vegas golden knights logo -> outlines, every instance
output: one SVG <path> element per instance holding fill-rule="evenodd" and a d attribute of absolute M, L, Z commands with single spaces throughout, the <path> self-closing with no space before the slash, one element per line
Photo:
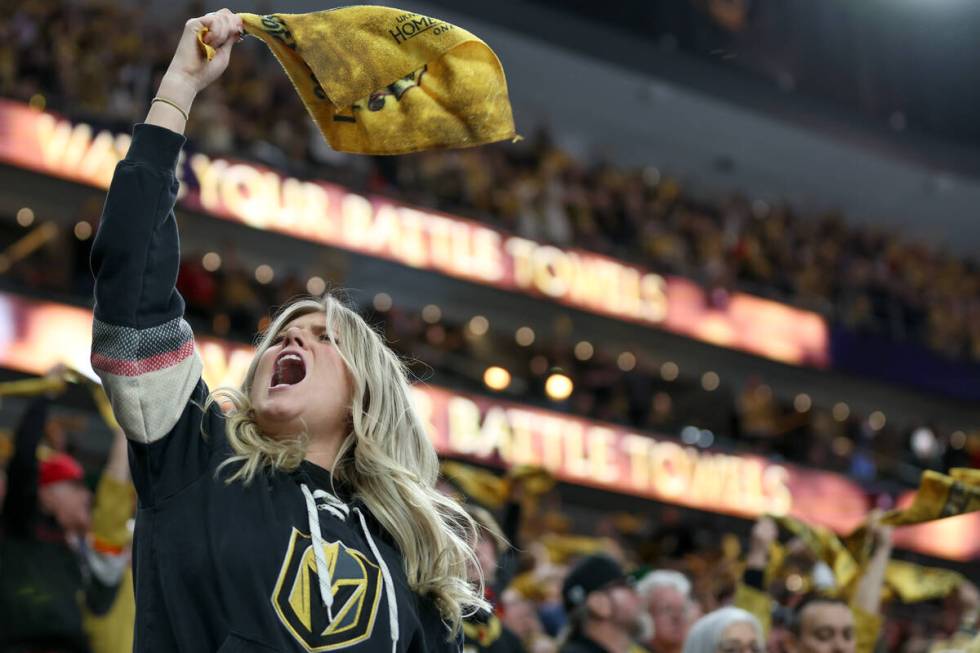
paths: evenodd
<path fill-rule="evenodd" d="M 303 534 L 294 528 L 272 597 L 272 603 L 282 623 L 303 647 L 310 652 L 332 651 L 349 647 L 369 639 L 373 631 L 382 589 L 380 568 L 359 551 L 349 548 L 340 542 L 324 542 L 324 552 L 332 583 L 332 622 L 328 617 L 326 608 L 322 604 L 312 541 L 309 535 Z"/>

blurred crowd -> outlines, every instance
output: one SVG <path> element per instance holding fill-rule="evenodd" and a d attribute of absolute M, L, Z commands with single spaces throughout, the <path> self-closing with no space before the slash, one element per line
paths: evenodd
<path fill-rule="evenodd" d="M 507 545 L 497 544 L 486 558 L 495 564 L 488 581 L 495 590 L 501 622 L 519 637 L 526 651 L 620 651 L 666 653 L 713 653 L 744 650 L 788 653 L 899 651 L 907 653 L 956 649 L 972 651 L 977 648 L 976 629 L 980 601 L 975 584 L 967 580 L 943 595 L 917 604 L 883 599 L 884 575 L 892 555 L 890 528 L 876 527 L 873 551 L 848 599 L 833 589 L 836 573 L 801 539 L 788 534 L 769 518 L 760 518 L 748 533 L 717 518 L 700 519 L 663 505 L 644 515 L 606 512 L 587 516 L 593 525 L 589 536 L 566 536 L 568 520 L 553 512 L 522 522 L 524 527 L 509 534 L 511 543 L 530 543 L 517 553 Z M 746 637 L 737 636 L 727 628 L 735 622 L 753 626 Z M 516 504 L 503 507 L 504 524 Z M 773 559 L 776 550 L 785 551 L 777 564 Z M 740 642 L 725 646 L 732 637 Z"/>
<path fill-rule="evenodd" d="M 568 155 L 542 131 L 517 144 L 389 158 L 350 157 L 329 151 L 274 59 L 252 38 L 237 49 L 226 75 L 197 99 L 187 133 L 198 148 L 214 154 L 235 154 L 264 162 L 294 174 L 336 180 L 357 189 L 392 195 L 405 201 L 478 218 L 526 237 L 570 247 L 581 246 L 665 272 L 689 276 L 712 288 L 740 289 L 818 311 L 839 325 L 893 340 L 921 343 L 950 358 L 980 360 L 980 273 L 974 260 L 964 260 L 896 233 L 848 224 L 840 215 L 799 217 L 790 207 L 735 196 L 708 202 L 686 195 L 682 182 L 655 168 L 629 169 L 604 160 L 585 161 Z M 124 125 L 140 120 L 172 52 L 181 16 L 199 15 L 201 8 L 191 3 L 184 11 L 149 17 L 142 6 L 83 0 L 61 3 L 39 0 L 12 3 L 3 0 L 3 12 L 10 18 L 0 25 L 0 94 L 97 122 Z"/>
<path fill-rule="evenodd" d="M 718 376 L 712 386 L 702 369 L 684 369 L 672 362 L 646 360 L 601 342 L 576 341 L 567 334 L 567 318 L 557 316 L 550 330 L 523 335 L 531 340 L 521 340 L 481 315 L 462 320 L 447 316 L 438 305 L 410 309 L 384 293 L 361 299 L 360 311 L 384 333 L 390 345 L 407 361 L 418 378 L 449 387 L 480 393 L 488 392 L 484 372 L 493 365 L 510 371 L 509 387 L 493 389 L 505 398 L 644 431 L 670 435 L 690 446 L 752 453 L 847 474 L 873 492 L 886 492 L 916 483 L 920 470 L 980 465 L 980 431 L 945 431 L 926 424 L 904 424 L 853 411 L 845 404 L 825 406 L 804 397 L 782 397 L 759 375 L 736 387 Z M 267 268 L 268 277 L 245 263 L 230 245 L 213 252 L 184 250 L 177 285 L 186 302 L 186 314 L 196 333 L 249 344 L 268 323 L 271 309 L 303 294 L 321 294 L 328 288 L 345 286 L 346 258 L 342 253 L 323 254 L 310 269 Z M 93 291 L 88 257 L 102 198 L 80 206 L 76 229 L 55 228 L 49 241 L 9 269 L 0 289 L 72 303 L 87 302 Z M 571 396 L 558 402 L 547 395 L 546 380 L 559 369 L 575 384 Z M 10 219 L 0 221 L 0 250 L 5 248 L 38 225 L 20 226 Z"/>
<path fill-rule="evenodd" d="M 885 589 L 885 569 L 892 558 L 891 529 L 872 524 L 869 559 L 861 565 L 855 587 L 847 589 L 836 580 L 838 572 L 809 543 L 764 517 L 750 529 L 745 521 L 646 501 L 632 507 L 626 499 L 612 510 L 577 502 L 540 472 L 511 470 L 503 479 L 501 496 L 467 490 L 492 484 L 485 471 L 457 464 L 453 470 L 445 468 L 439 489 L 462 500 L 482 528 L 475 549 L 493 612 L 474 615 L 464 625 L 466 653 L 481 651 L 500 653 L 644 653 L 838 653 L 976 651 L 980 597 L 970 579 L 942 570 L 952 581 L 942 588 L 923 593 L 928 577 L 915 580 L 915 591 L 924 597 L 913 603 L 903 603 Z M 82 466 L 75 456 L 87 435 L 78 430 L 78 403 L 66 413 L 57 380 L 63 369 L 35 381 L 47 390 L 19 403 L 12 453 L 0 468 L 0 649 L 20 653 L 123 653 L 132 650 L 134 604 L 130 563 L 135 494 L 129 477 L 125 437 L 116 429 L 107 459 Z M 732 624 L 750 625 L 744 632 Z"/>
<path fill-rule="evenodd" d="M 706 205 L 686 196 L 680 183 L 653 168 L 634 170 L 573 159 L 541 133 L 519 145 L 378 160 L 345 158 L 326 149 L 272 58 L 255 47 L 239 49 L 221 85 L 208 90 L 196 106 L 188 132 L 200 148 L 215 153 L 237 153 L 301 174 L 316 175 L 436 208 L 478 217 L 532 239 L 588 248 L 723 288 L 741 288 L 820 311 L 844 325 L 888 337 L 922 342 L 951 357 L 980 358 L 980 276 L 974 265 L 890 234 L 855 229 L 836 217 L 802 220 L 785 207 L 735 197 Z M 761 520 L 749 534 L 743 522 L 647 502 L 631 514 L 571 506 L 557 489 L 533 500 L 514 482 L 505 506 L 472 507 L 486 534 L 477 549 L 495 612 L 466 628 L 467 649 L 541 653 L 589 651 L 675 653 L 869 653 L 876 649 L 909 653 L 977 649 L 978 592 L 970 582 L 923 604 L 880 603 L 881 581 L 868 563 L 852 602 L 811 596 L 834 585 L 833 572 L 799 541 Z M 760 377 L 739 388 L 706 386 L 699 372 L 647 369 L 599 346 L 590 352 L 547 337 L 521 345 L 510 334 L 408 310 L 379 295 L 362 308 L 423 378 L 481 389 L 485 366 L 505 363 L 513 372 L 522 400 L 589 417 L 678 436 L 689 446 L 734 446 L 841 471 L 868 483 L 911 461 L 918 469 L 980 464 L 980 441 L 975 434 L 934 434 L 931 447 L 908 447 L 912 434 L 828 407 L 786 404 Z M 75 437 L 46 416 L 51 399 L 39 396 L 24 411 L 0 479 L 0 560 L 29 560 L 32 564 L 0 565 L 0 649 L 116 653 L 131 649 L 132 603 L 127 527 L 136 505 L 128 481 L 125 446 L 119 432 L 96 486 L 72 455 Z M 173 49 L 177 18 L 149 19 L 143 6 L 98 2 L 0 1 L 0 94 L 86 118 L 124 123 L 139 120 Z M 267 310 L 304 292 L 322 293 L 324 280 L 343 281 L 342 270 L 289 271 L 262 280 L 228 249 L 216 259 L 186 251 L 178 282 L 197 333 L 249 342 L 267 318 Z M 5 272 L 0 287 L 65 301 L 86 302 L 93 294 L 87 259 L 97 207 L 82 207 L 81 228 L 58 231 L 46 245 Z M 546 397 L 543 379 L 557 366 L 576 381 L 572 396 L 557 404 Z M 872 562 L 891 556 L 890 532 L 874 529 Z M 2 220 L 2 248 L 21 238 L 28 226 Z M 769 556 L 781 540 L 786 553 L 777 569 Z M 194 5 L 168 16 L 199 15 Z"/>

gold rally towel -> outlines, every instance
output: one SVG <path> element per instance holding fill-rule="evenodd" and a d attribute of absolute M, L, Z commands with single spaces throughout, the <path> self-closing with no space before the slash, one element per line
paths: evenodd
<path fill-rule="evenodd" d="M 919 486 L 911 504 L 906 507 L 888 511 L 881 516 L 881 524 L 892 526 L 902 526 L 922 523 L 973 512 L 980 511 L 980 470 L 968 468 L 952 468 L 948 475 L 930 470 L 922 472 Z M 868 554 L 867 545 L 869 541 L 866 523 L 862 525 L 844 539 L 848 549 L 859 562 L 865 560 Z"/>
<path fill-rule="evenodd" d="M 366 154 L 398 154 L 430 149 L 465 147 L 516 138 L 504 73 L 496 55 L 482 40 L 466 30 L 440 20 L 389 7 L 355 6 L 304 14 L 273 14 L 262 16 L 241 12 L 245 31 L 266 43 L 283 66 L 316 124 L 334 150 Z M 214 50 L 202 42 L 203 30 L 198 39 L 209 59 Z"/>
<path fill-rule="evenodd" d="M 820 526 L 808 524 L 796 518 L 788 516 L 773 516 L 774 520 L 782 527 L 794 535 L 802 539 L 815 556 L 829 566 L 833 572 L 837 588 L 840 592 L 848 594 L 852 591 L 854 584 L 862 573 L 862 569 L 845 545 L 830 529 Z M 782 560 L 783 555 L 773 556 Z"/>
<path fill-rule="evenodd" d="M 58 377 L 43 377 L 0 383 L 0 396 L 35 396 L 46 393 L 54 393 L 59 394 L 65 391 L 67 383 L 79 384 L 87 387 L 103 420 L 111 429 L 120 428 L 116 421 L 107 397 L 102 387 L 97 383 L 78 371 L 67 367 Z"/>
<path fill-rule="evenodd" d="M 843 541 L 829 529 L 805 523 L 793 517 L 774 517 L 779 525 L 803 540 L 818 559 L 830 566 L 834 573 L 836 585 L 834 594 L 843 598 L 850 598 L 867 564 L 868 548 L 862 540 L 867 538 L 867 525 L 863 526 Z M 955 591 L 964 580 L 963 576 L 951 570 L 924 566 L 897 560 L 890 560 L 886 568 L 884 598 L 896 598 L 908 604 L 943 597 Z M 915 514 L 915 521 L 902 521 L 902 523 L 918 523 L 940 518 L 942 501 L 929 512 L 923 512 L 920 507 Z M 940 477 L 945 479 L 964 478 L 964 474 L 958 470 L 951 470 L 951 477 L 926 471 L 919 491 L 933 481 L 938 482 Z M 775 543 L 773 559 L 783 560 L 782 546 Z M 885 514 L 881 521 L 895 519 L 899 512 Z M 778 574 L 779 569 L 771 568 L 766 573 L 770 578 Z M 924 496 L 935 496 L 930 492 L 917 497 L 916 502 L 925 501 Z M 936 477 L 927 482 L 926 474 Z M 969 473 L 976 470 L 962 470 Z M 936 515 L 929 519 L 928 514 Z"/>
<path fill-rule="evenodd" d="M 520 482 L 524 485 L 524 499 L 533 501 L 537 497 L 550 491 L 555 484 L 555 478 L 543 468 L 527 465 L 517 465 L 509 469 L 503 478 L 489 471 L 454 461 L 443 461 L 440 467 L 442 476 L 469 499 L 488 509 L 495 510 L 502 508 L 510 498 L 513 484 Z"/>
<path fill-rule="evenodd" d="M 924 566 L 897 560 L 891 560 L 888 565 L 885 579 L 887 588 L 904 603 L 912 603 L 944 597 L 954 592 L 965 580 L 962 575 L 951 570 Z"/>
<path fill-rule="evenodd" d="M 453 461 L 443 461 L 440 466 L 442 476 L 460 491 L 467 498 L 489 509 L 494 510 L 501 508 L 506 502 L 510 490 L 506 480 L 489 471 Z"/>
<path fill-rule="evenodd" d="M 882 524 L 894 526 L 916 524 L 980 510 L 980 470 L 965 468 L 952 468 L 948 475 L 929 470 L 923 472 L 913 503 L 908 507 L 891 511 L 882 516 Z"/>

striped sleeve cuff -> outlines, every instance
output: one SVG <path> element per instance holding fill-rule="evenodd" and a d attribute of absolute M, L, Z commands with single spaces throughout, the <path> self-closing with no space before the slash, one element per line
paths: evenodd
<path fill-rule="evenodd" d="M 200 358 L 195 352 L 192 329 L 183 319 L 177 318 L 155 327 L 140 329 L 109 324 L 96 319 L 93 324 L 92 366 L 102 380 L 113 407 L 114 414 L 129 438 L 140 442 L 149 443 L 164 437 L 177 422 L 200 377 L 203 368 Z"/>
<path fill-rule="evenodd" d="M 120 376 L 132 377 L 178 365 L 193 354 L 194 349 L 193 334 L 189 324 L 180 317 L 155 327 L 140 329 L 112 325 L 95 319 L 93 325 L 92 366 L 98 371 Z"/>

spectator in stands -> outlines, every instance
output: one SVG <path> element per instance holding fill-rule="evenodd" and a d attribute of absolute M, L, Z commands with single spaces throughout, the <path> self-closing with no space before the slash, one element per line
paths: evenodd
<path fill-rule="evenodd" d="M 935 652 L 944 651 L 967 650 L 973 652 L 980 650 L 980 592 L 975 584 L 968 580 L 964 580 L 951 597 L 952 601 L 948 600 L 943 614 L 944 620 L 944 627 L 935 631 L 930 651 Z M 949 624 L 951 616 L 953 623 Z"/>
<path fill-rule="evenodd" d="M 681 572 L 669 570 L 655 570 L 644 576 L 637 584 L 637 590 L 652 618 L 654 627 L 653 637 L 649 641 L 648 646 L 653 653 L 680 653 L 682 649 L 692 622 L 691 615 L 696 607 L 691 597 L 691 583 Z"/>
<path fill-rule="evenodd" d="M 556 648 L 552 639 L 546 636 L 538 615 L 535 603 L 523 596 L 516 589 L 510 589 L 503 593 L 501 604 L 503 615 L 501 619 L 504 625 L 516 635 L 528 653 L 554 653 Z"/>
<path fill-rule="evenodd" d="M 852 653 L 856 650 L 857 634 L 855 630 L 855 620 L 851 609 L 844 600 L 815 595 L 803 599 L 794 611 L 790 626 L 791 637 L 786 641 L 790 653 Z"/>
<path fill-rule="evenodd" d="M 92 518 L 91 493 L 84 484 L 82 467 L 70 455 L 57 451 L 42 452 L 43 458 L 39 463 L 39 445 L 45 430 L 51 398 L 43 394 L 31 402 L 17 429 L 14 454 L 9 464 L 9 489 L 4 501 L 0 546 L 0 647 L 3 651 L 60 653 L 69 652 L 116 653 L 120 648 L 90 648 L 87 628 L 104 617 L 115 603 L 128 556 L 88 536 Z M 132 501 L 115 510 L 100 500 L 99 508 L 105 515 L 99 521 L 104 530 L 119 532 L 132 512 Z M 117 445 L 107 464 L 105 475 L 119 474 L 127 466 L 126 449 Z M 49 375 L 55 377 L 64 373 L 59 365 Z M 111 492 L 100 491 L 100 496 L 108 497 Z"/>
<path fill-rule="evenodd" d="M 53 453 L 39 464 L 38 453 L 48 415 L 50 396 L 41 396 L 31 402 L 17 429 L 14 442 L 15 450 L 8 467 L 9 485 L 2 512 L 3 537 L 0 549 L 0 640 L 3 650 L 32 650 L 37 647 L 53 651 L 88 651 L 77 595 L 87 588 L 82 569 L 84 538 L 89 525 L 91 494 L 83 483 L 83 470 L 75 459 L 64 453 Z M 51 375 L 61 374 L 56 368 Z"/>
<path fill-rule="evenodd" d="M 652 633 L 652 623 L 631 580 L 616 561 L 606 555 L 593 555 L 582 559 L 571 569 L 562 586 L 562 598 L 569 621 L 567 631 L 560 649 L 561 653 L 628 653 L 637 641 L 648 641 Z"/>
<path fill-rule="evenodd" d="M 135 489 L 132 485 L 129 468 L 127 439 L 122 429 L 115 429 L 111 448 L 96 489 L 89 539 L 92 551 L 103 560 L 99 573 L 105 585 L 118 587 L 113 598 L 96 607 L 86 604 L 83 614 L 83 623 L 92 653 L 129 653 L 133 651 L 135 615 L 135 603 L 131 563 L 131 521 L 135 515 Z"/>
<path fill-rule="evenodd" d="M 881 592 L 884 584 L 885 572 L 892 551 L 891 528 L 878 524 L 875 517 L 871 519 L 871 532 L 873 539 L 873 551 L 858 582 L 850 603 L 823 595 L 806 596 L 795 608 L 789 625 L 790 635 L 787 639 L 787 646 L 791 653 L 872 653 L 881 628 Z M 752 543 L 746 562 L 746 571 L 735 602 L 753 613 L 768 631 L 772 610 L 772 601 L 766 594 L 762 582 L 772 544 L 778 536 L 777 526 L 770 518 L 763 518 L 757 522 L 753 530 Z"/>
<path fill-rule="evenodd" d="M 760 653 L 764 650 L 765 640 L 761 626 L 756 618 L 750 613 L 737 607 L 726 607 L 711 612 L 697 620 L 691 628 L 683 648 L 683 653 Z"/>
<path fill-rule="evenodd" d="M 491 588 L 495 586 L 497 578 L 498 560 L 500 553 L 509 549 L 509 545 L 500 527 L 488 511 L 477 506 L 469 505 L 465 508 L 479 527 L 479 535 L 475 549 L 476 559 L 481 569 L 470 567 L 470 581 L 477 584 L 482 580 L 492 606 L 496 597 Z M 478 651 L 490 653 L 524 653 L 525 650 L 520 639 L 500 619 L 495 611 L 479 611 L 466 618 L 463 625 L 464 647 L 465 651 Z"/>

